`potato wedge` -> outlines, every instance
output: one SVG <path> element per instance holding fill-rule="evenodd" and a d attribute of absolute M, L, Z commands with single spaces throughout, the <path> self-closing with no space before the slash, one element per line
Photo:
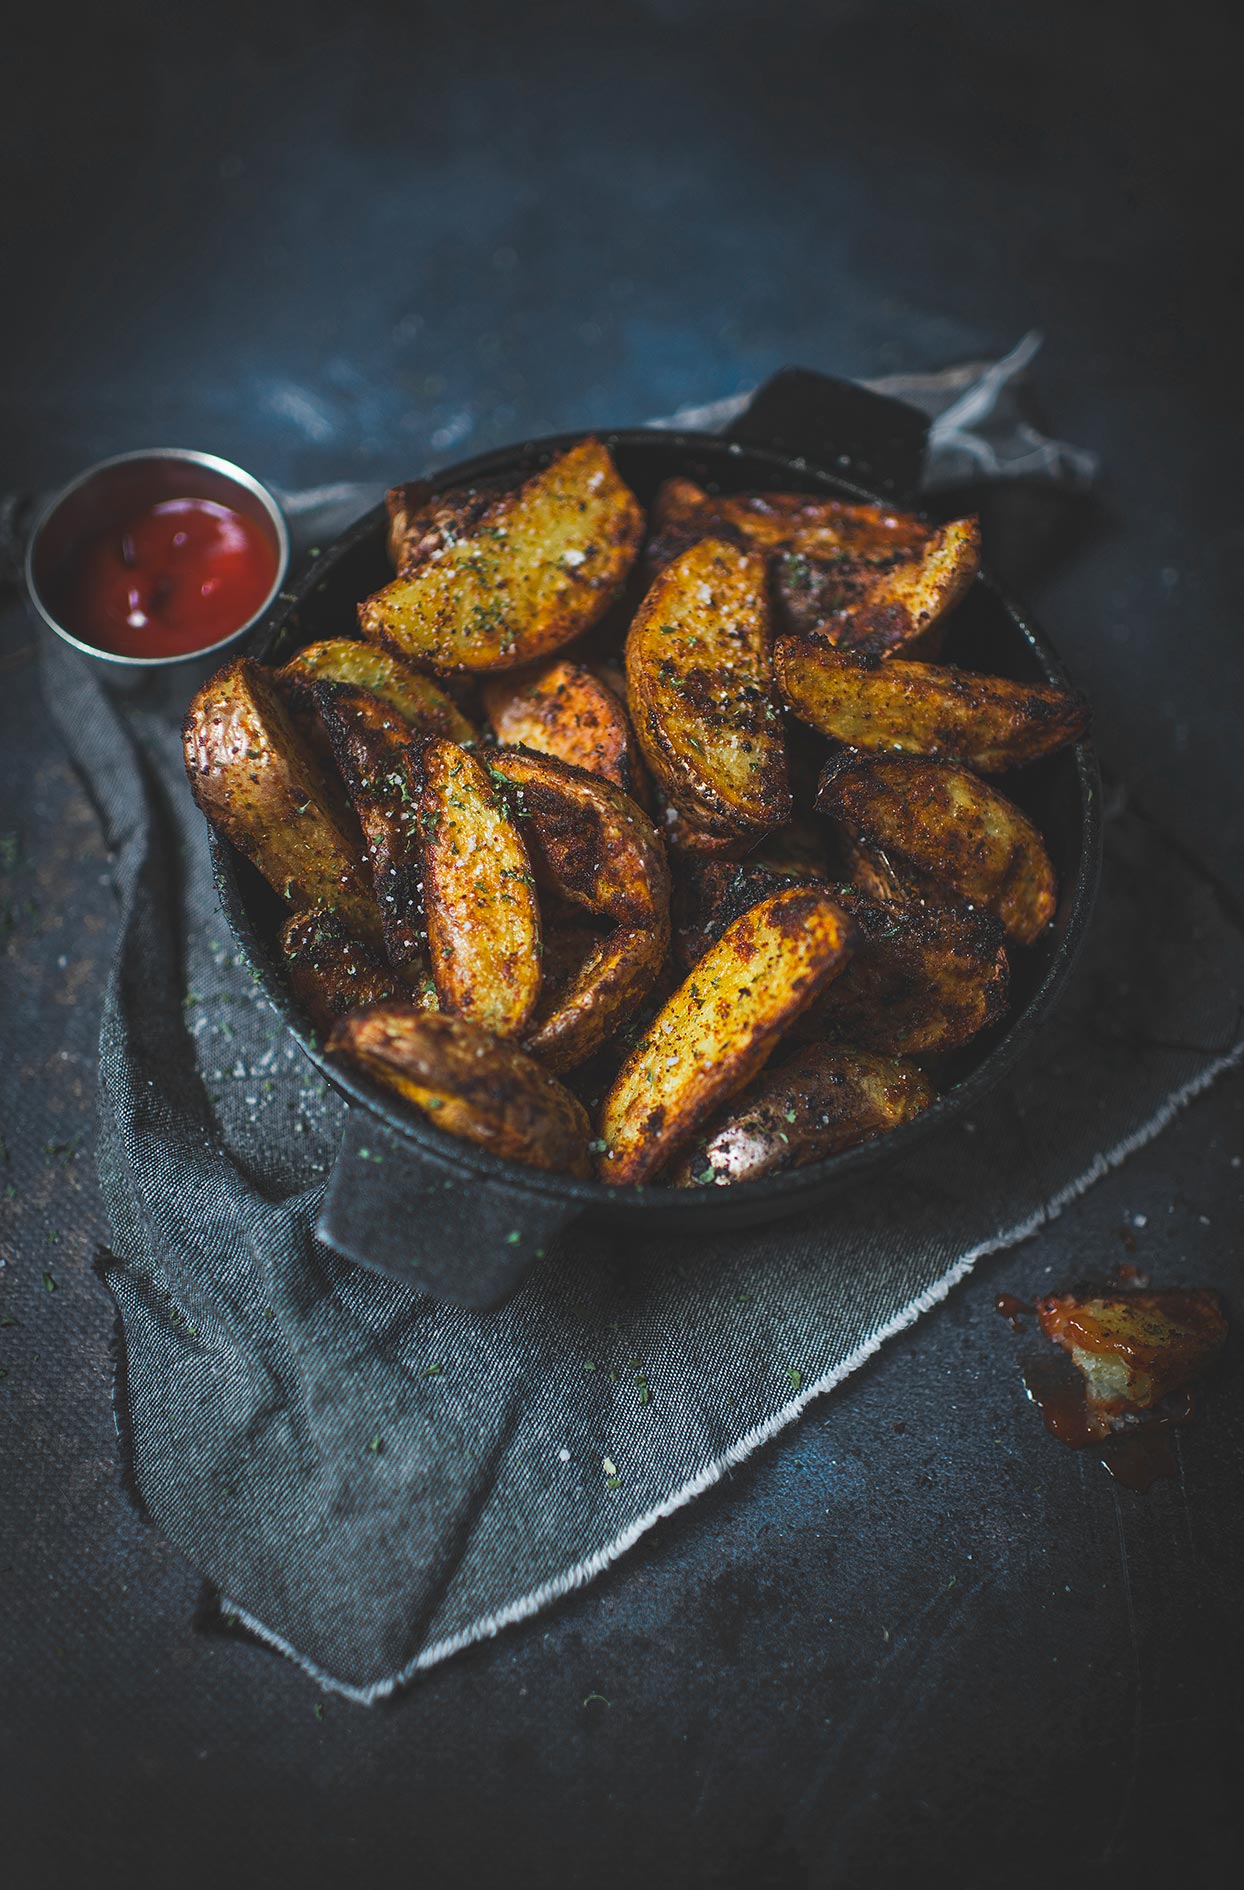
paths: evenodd
<path fill-rule="evenodd" d="M 648 591 L 629 629 L 626 647 L 628 706 L 644 757 L 666 794 L 688 821 L 706 833 L 730 837 L 757 834 L 782 824 L 792 811 L 782 721 L 772 677 L 770 616 L 763 559 L 714 538 L 696 543 L 662 573 Z"/>
<path fill-rule="evenodd" d="M 563 659 L 554 659 L 534 669 L 488 679 L 483 690 L 484 707 L 498 742 L 507 747 L 522 747 L 554 757 L 610 781 L 633 798 L 643 768 L 623 701 L 590 670 Z"/>
<path fill-rule="evenodd" d="M 944 666 L 870 656 L 782 637 L 775 646 L 774 665 L 781 694 L 796 715 L 827 737 L 858 749 L 954 758 L 978 772 L 998 772 L 1036 761 L 1087 733 L 1087 704 L 1072 692 L 1046 685 L 1025 684 Z"/>
<path fill-rule="evenodd" d="M 841 561 L 845 558 L 883 560 L 911 556 L 927 542 L 935 528 L 912 516 L 877 506 L 791 493 L 710 494 L 689 479 L 673 478 L 660 487 L 652 512 L 653 534 L 646 557 L 650 570 L 660 570 L 701 538 L 712 536 L 764 554 L 789 553 L 813 561 Z"/>
<path fill-rule="evenodd" d="M 653 987 L 667 955 L 667 936 L 658 931 L 619 927 L 606 935 L 592 935 L 579 966 L 545 1002 L 544 993 L 532 1027 L 524 1040 L 527 1049 L 557 1074 L 574 1069 L 594 1055 L 637 1010 Z"/>
<path fill-rule="evenodd" d="M 937 1097 L 926 1075 L 913 1063 L 845 1046 L 813 1045 L 775 1070 L 767 1070 L 737 1103 L 702 1132 L 670 1177 L 671 1185 L 682 1187 L 720 1186 L 781 1173 L 820 1160 L 886 1134 L 926 1110 Z"/>
<path fill-rule="evenodd" d="M 673 938 L 675 958 L 683 970 L 689 970 L 701 960 L 735 920 L 772 894 L 812 882 L 803 875 L 782 875 L 766 865 L 750 861 L 731 861 L 708 858 L 689 859 L 684 863 L 673 898 L 674 922 Z"/>
<path fill-rule="evenodd" d="M 469 1019 L 423 1012 L 411 1005 L 387 1004 L 349 1015 L 337 1024 L 328 1042 L 328 1052 L 370 1075 L 422 1113 L 438 1127 L 511 1160 L 544 1170 L 584 1177 L 589 1173 L 590 1122 L 581 1104 L 558 1080 L 515 1044 L 499 1039 Z"/>
<path fill-rule="evenodd" d="M 854 944 L 854 927 L 840 907 L 821 889 L 795 887 L 768 898 L 736 920 L 670 998 L 621 1071 L 603 1105 L 600 1130 L 605 1147 L 600 1166 L 602 1177 L 615 1182 L 641 1182 L 653 1178 L 710 1114 L 730 1099 L 760 1070 L 784 1034 L 846 963 Z"/>
<path fill-rule="evenodd" d="M 503 1037 L 519 1035 L 532 1017 L 540 987 L 541 926 L 529 856 L 521 834 L 480 761 L 453 743 L 430 739 L 422 749 L 422 790 L 418 806 L 422 838 L 424 901 L 433 974 L 444 1008 Z"/>
<path fill-rule="evenodd" d="M 884 1056 L 933 1055 L 959 1049 L 1005 1013 L 1009 997 L 1009 965 L 1001 923 L 988 913 L 933 905 L 923 900 L 893 903 L 878 902 L 853 889 L 834 887 L 833 894 L 858 927 L 857 947 L 850 964 L 799 1022 L 793 1034 L 801 1038 L 830 1040 Z"/>
<path fill-rule="evenodd" d="M 817 569 L 808 564 L 806 573 L 788 561 L 777 573 L 775 580 L 785 622 L 796 634 L 866 654 L 937 652 L 945 619 L 968 590 L 980 566 L 980 531 L 976 518 L 964 518 L 943 526 L 912 556 L 880 564 L 846 560 Z"/>
<path fill-rule="evenodd" d="M 829 763 L 822 776 L 816 807 L 837 820 L 849 841 L 881 853 L 905 885 L 934 900 L 951 895 L 997 915 L 1013 943 L 1031 944 L 1054 915 L 1057 893 L 1053 868 L 1040 835 L 1028 817 L 995 789 L 955 764 L 904 756 L 879 757 L 846 752 Z"/>
<path fill-rule="evenodd" d="M 282 898 L 296 908 L 328 907 L 340 912 L 351 934 L 375 944 L 381 939 L 380 914 L 372 897 L 359 843 L 342 822 L 334 795 L 307 744 L 300 737 L 270 673 L 244 656 L 224 666 L 195 695 L 183 725 L 183 752 L 195 802 L 218 830 L 253 863 Z"/>
<path fill-rule="evenodd" d="M 664 853 L 651 822 L 637 804 L 612 783 L 547 755 L 504 749 L 489 753 L 488 767 L 520 822 L 539 878 L 560 898 L 623 927 L 662 931 L 668 939 L 669 875 Z"/>
<path fill-rule="evenodd" d="M 636 555 L 643 526 L 643 513 L 599 441 L 587 439 L 565 451 L 515 490 L 497 494 L 447 493 L 422 517 L 427 529 L 407 545 L 399 577 L 360 605 L 359 620 L 365 636 L 433 669 L 476 671 L 513 668 L 552 652 L 591 627 L 617 596 Z"/>
<path fill-rule="evenodd" d="M 338 1018 L 368 1005 L 399 998 L 408 1000 L 411 995 L 390 965 L 368 944 L 351 936 L 339 915 L 324 907 L 294 915 L 283 928 L 280 941 L 293 991 L 317 1030 L 327 1033 Z"/>
<path fill-rule="evenodd" d="M 427 935 L 423 906 L 420 806 L 422 775 L 419 752 L 404 716 L 370 693 L 341 683 L 321 682 L 314 686 L 312 700 L 363 833 L 388 960 L 397 968 L 425 963 Z"/>
<path fill-rule="evenodd" d="M 341 683 L 367 691 L 402 717 L 411 729 L 468 745 L 478 741 L 477 732 L 452 699 L 436 683 L 390 651 L 356 639 L 338 638 L 314 643 L 303 648 L 276 673 L 295 701 L 304 704 L 311 700 L 317 682 Z"/>
<path fill-rule="evenodd" d="M 1035 1310 L 1043 1333 L 1066 1350 L 1085 1378 L 1090 1409 L 1105 1418 L 1153 1408 L 1163 1397 L 1198 1377 L 1216 1357 L 1227 1337 L 1227 1323 L 1218 1295 L 1207 1288 L 1127 1291 L 1096 1295 L 1064 1293 L 1037 1300 Z"/>

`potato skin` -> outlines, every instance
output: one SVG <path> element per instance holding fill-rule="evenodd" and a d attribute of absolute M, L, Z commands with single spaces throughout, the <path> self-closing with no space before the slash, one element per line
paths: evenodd
<path fill-rule="evenodd" d="M 853 924 L 822 888 L 795 887 L 762 901 L 735 921 L 669 999 L 620 1072 L 602 1107 L 601 1136 L 606 1146 L 600 1164 L 601 1178 L 618 1183 L 652 1179 L 709 1115 L 736 1094 L 763 1066 L 779 1041 L 848 960 L 854 941 Z"/>
<path fill-rule="evenodd" d="M 914 1063 L 880 1056 L 846 1045 L 813 1045 L 775 1070 L 766 1070 L 729 1111 L 715 1120 L 681 1159 L 669 1180 L 677 1187 L 720 1186 L 782 1173 L 826 1158 L 887 1133 L 926 1110 L 937 1097 L 928 1077 Z"/>
<path fill-rule="evenodd" d="M 478 739 L 477 732 L 452 699 L 432 680 L 389 650 L 351 638 L 327 639 L 304 647 L 276 673 L 279 681 L 299 706 L 313 705 L 315 685 L 322 683 L 343 684 L 366 691 L 404 719 L 411 729 L 469 745 Z"/>
<path fill-rule="evenodd" d="M 421 833 L 418 816 L 422 781 L 420 751 L 403 716 L 371 693 L 340 683 L 320 682 L 314 686 L 312 700 L 363 833 L 386 952 L 392 965 L 424 964 L 428 935 L 423 912 Z"/>
<path fill-rule="evenodd" d="M 589 1174 L 590 1122 L 581 1104 L 558 1080 L 515 1044 L 500 1039 L 469 1019 L 421 1011 L 412 1005 L 390 1003 L 353 1013 L 336 1024 L 327 1046 L 328 1053 L 358 1067 L 429 1118 L 437 1127 L 524 1165 L 583 1178 Z"/>
<path fill-rule="evenodd" d="M 384 1001 L 410 997 L 400 978 L 371 946 L 351 936 L 339 915 L 323 907 L 314 911 L 295 914 L 282 929 L 280 942 L 293 992 L 318 1031 L 327 1032 L 339 1018 L 355 1010 Z"/>
<path fill-rule="evenodd" d="M 480 761 L 457 745 L 433 739 L 426 742 L 421 753 L 422 789 L 418 805 L 426 923 L 433 974 L 444 1008 L 503 1037 L 520 1035 L 534 1012 L 540 985 L 541 926 L 530 860 L 521 835 Z"/>
<path fill-rule="evenodd" d="M 654 581 L 632 621 L 626 643 L 628 706 L 643 755 L 662 789 L 688 822 L 708 834 L 728 837 L 755 835 L 782 824 L 792 811 L 784 737 L 772 672 L 772 633 L 764 559 L 717 539 L 702 539 L 669 566 Z"/>
<path fill-rule="evenodd" d="M 957 759 L 978 772 L 999 772 L 1041 759 L 1088 732 L 1087 704 L 1070 692 L 1052 686 L 1025 684 L 944 666 L 865 655 L 785 637 L 775 645 L 774 663 L 780 691 L 795 714 L 825 736 L 857 749 Z"/>
<path fill-rule="evenodd" d="M 358 841 L 344 826 L 334 794 L 308 745 L 299 735 L 270 673 L 244 656 L 224 666 L 195 695 L 183 725 L 183 749 L 188 777 L 196 802 L 215 828 L 253 863 L 282 898 L 296 908 L 329 907 L 340 912 L 349 930 L 358 937 L 378 944 L 381 935 L 380 914 L 371 895 Z"/>
<path fill-rule="evenodd" d="M 359 620 L 363 635 L 437 671 L 485 671 L 517 667 L 551 653 L 592 626 L 616 597 L 637 554 L 644 515 L 600 442 L 589 438 L 566 450 L 515 490 L 499 493 L 446 493 L 423 509 L 420 534 L 406 538 L 399 577 L 360 605 Z"/>
<path fill-rule="evenodd" d="M 952 896 L 996 914 L 1013 943 L 1032 944 L 1052 918 L 1058 897 L 1054 873 L 1041 836 L 1029 818 L 993 788 L 956 764 L 906 756 L 875 756 L 847 753 L 831 761 L 822 773 L 817 809 L 837 819 L 849 840 L 881 852 L 905 885 L 936 900 Z"/>
<path fill-rule="evenodd" d="M 956 520 L 942 527 L 911 557 L 876 566 L 865 563 L 829 565 L 805 599 L 787 578 L 782 592 L 789 628 L 812 639 L 865 654 L 883 655 L 901 650 L 910 655 L 937 653 L 945 619 L 969 589 L 980 567 L 980 530 L 975 517 Z"/>
<path fill-rule="evenodd" d="M 489 680 L 482 689 L 486 713 L 498 741 L 505 747 L 522 747 L 552 756 L 608 780 L 634 798 L 643 769 L 624 704 L 604 682 L 584 667 L 564 659 L 554 659 L 531 671 L 513 672 Z"/>

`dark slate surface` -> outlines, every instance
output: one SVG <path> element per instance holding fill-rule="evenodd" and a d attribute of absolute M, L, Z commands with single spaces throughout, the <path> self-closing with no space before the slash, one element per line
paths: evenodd
<path fill-rule="evenodd" d="M 1056 429 L 1101 451 L 1110 471 L 1099 506 L 1070 520 L 1028 590 L 1097 706 L 1105 756 L 1240 893 L 1237 302 L 1229 292 L 1238 55 L 1227 9 L 1193 6 L 1157 30 L 1136 9 L 938 5 L 787 7 L 663 0 L 591 10 L 462 6 L 438 16 L 274 2 L 177 24 L 173 10 L 34 15 L 8 40 L 6 278 L 0 401 L 10 481 L 53 484 L 95 455 L 160 440 L 216 448 L 285 483 L 403 472 L 526 432 L 629 419 L 743 388 L 791 359 L 860 376 L 1004 348 L 1033 323 L 1049 336 L 1039 384 Z M 1181 1439 L 1182 1478 L 1138 1499 L 1044 1437 L 991 1300 L 1100 1269 L 1129 1250 L 1161 1280 L 1219 1283 L 1239 1311 L 1242 1085 L 1230 1079 L 1038 1241 L 988 1268 L 776 1447 L 659 1531 L 593 1590 L 432 1674 L 397 1705 L 370 1713 L 329 1700 L 275 1656 L 204 1626 L 197 1578 L 138 1520 L 118 1484 L 109 1398 L 109 1306 L 89 1271 L 98 1213 L 90 1160 L 96 1004 L 112 906 L 88 805 L 59 755 L 37 695 L 30 622 L 8 612 L 0 661 L 4 892 L 1 1230 L 0 1429 L 0 1842 L 14 1883 L 473 1883 L 494 1872 L 517 1884 L 857 1885 L 1231 1882 L 1239 1798 L 1228 1709 L 1239 1701 L 1242 1408 L 1234 1362 L 1209 1389 L 1206 1421 Z"/>

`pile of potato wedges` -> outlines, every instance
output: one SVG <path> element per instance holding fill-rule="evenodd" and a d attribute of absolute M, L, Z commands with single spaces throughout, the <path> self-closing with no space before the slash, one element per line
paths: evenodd
<path fill-rule="evenodd" d="M 972 518 L 938 526 L 875 506 L 790 494 L 715 495 L 682 478 L 665 484 L 647 520 L 603 444 L 586 438 L 516 485 L 400 486 L 388 495 L 393 580 L 358 605 L 358 620 L 276 668 L 233 660 L 195 696 L 184 725 L 186 766 L 199 807 L 290 908 L 281 939 L 293 990 L 330 1056 L 365 1073 L 441 1129 L 533 1167 L 625 1184 L 713 1187 L 779 1173 L 886 1133 L 930 1106 L 945 1059 L 1006 1013 L 1011 954 L 1035 943 L 1056 910 L 1055 876 L 1040 833 L 993 781 L 1085 735 L 1087 710 L 1069 691 L 959 670 L 939 660 L 946 621 L 977 575 L 980 535 Z"/>

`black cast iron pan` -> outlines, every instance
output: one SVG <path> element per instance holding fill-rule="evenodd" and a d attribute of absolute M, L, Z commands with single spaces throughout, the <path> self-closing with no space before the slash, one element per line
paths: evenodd
<path fill-rule="evenodd" d="M 264 991 L 313 1063 L 352 1105 L 318 1227 L 321 1238 L 350 1259 L 456 1303 L 477 1307 L 495 1305 L 573 1222 L 585 1216 L 607 1216 L 614 1226 L 698 1232 L 755 1224 L 806 1211 L 962 1121 L 1030 1043 L 1063 983 L 1088 919 L 1098 874 L 1100 786 L 1095 759 L 1087 742 L 1008 778 L 1004 787 L 1035 818 L 1050 848 L 1061 890 L 1058 912 L 1046 936 L 1015 965 L 1012 1011 L 999 1027 L 973 1045 L 934 1108 L 886 1138 L 785 1175 L 717 1190 L 608 1187 L 522 1168 L 444 1133 L 396 1105 L 377 1085 L 324 1059 L 286 985 L 276 941 L 283 910 L 250 864 L 213 835 L 215 872 L 223 906 L 240 948 Z M 624 478 L 646 506 L 664 479 L 678 473 L 726 490 L 778 489 L 911 504 L 918 485 L 926 422 L 915 410 L 850 385 L 792 369 L 768 384 L 726 436 L 647 429 L 603 433 Z M 376 508 L 324 552 L 299 587 L 257 631 L 250 653 L 262 661 L 282 662 L 305 643 L 348 631 L 357 602 L 389 579 L 383 508 Z M 1065 671 L 1042 633 L 984 576 L 952 618 L 946 646 L 951 660 L 1019 679 L 1066 683 Z M 522 476 L 570 441 L 565 436 L 521 444 L 465 463 L 437 476 L 445 487 L 494 475 Z"/>

